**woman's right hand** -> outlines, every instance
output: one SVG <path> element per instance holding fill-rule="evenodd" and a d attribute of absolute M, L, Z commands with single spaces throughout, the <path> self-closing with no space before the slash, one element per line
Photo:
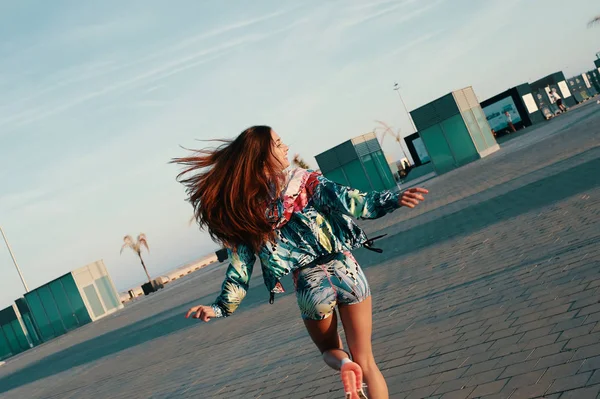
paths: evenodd
<path fill-rule="evenodd" d="M 416 206 L 421 202 L 425 200 L 424 196 L 430 192 L 424 188 L 417 187 L 415 188 L 411 188 L 401 193 L 399 200 L 400 207 L 401 206 L 412 208 Z"/>
<path fill-rule="evenodd" d="M 200 319 L 205 322 L 208 322 L 212 318 L 217 316 L 211 306 L 207 306 L 199 305 L 189 309 L 185 317 L 188 318 L 190 317 Z"/>

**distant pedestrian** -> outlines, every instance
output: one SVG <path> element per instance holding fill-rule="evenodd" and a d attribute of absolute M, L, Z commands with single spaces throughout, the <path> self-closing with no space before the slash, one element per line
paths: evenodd
<path fill-rule="evenodd" d="M 552 88 L 549 93 L 549 97 L 555 102 L 561 112 L 567 112 L 567 109 L 565 105 L 564 105 L 561 97 L 557 92 L 555 88 Z"/>
<path fill-rule="evenodd" d="M 506 111 L 505 114 L 507 125 L 508 127 L 513 133 L 517 131 L 513 123 L 512 116 L 511 116 L 509 111 Z"/>

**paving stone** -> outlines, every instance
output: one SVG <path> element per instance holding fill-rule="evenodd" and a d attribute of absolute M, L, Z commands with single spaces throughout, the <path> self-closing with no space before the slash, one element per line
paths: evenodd
<path fill-rule="evenodd" d="M 596 356 L 594 357 L 588 358 L 584 360 L 579 372 L 591 371 L 592 370 L 600 369 L 600 356 Z"/>
<path fill-rule="evenodd" d="M 540 358 L 535 365 L 535 369 L 543 369 L 566 363 L 570 361 L 574 356 L 573 352 L 561 352 L 556 354 L 545 357 Z"/>
<path fill-rule="evenodd" d="M 515 376 L 520 374 L 524 374 L 534 369 L 534 368 L 538 360 L 532 360 L 524 362 L 508 366 L 501 375 L 500 378 L 505 378 Z"/>
<path fill-rule="evenodd" d="M 574 328 L 569 329 L 563 331 L 559 339 L 559 340 L 576 338 L 582 336 L 584 336 L 590 333 L 595 325 L 593 324 L 587 324 Z"/>
<path fill-rule="evenodd" d="M 598 299 L 597 295 L 593 294 L 584 299 L 578 300 L 574 302 L 573 303 L 570 309 L 571 310 L 573 310 L 588 306 L 595 304 L 600 303 L 600 299 Z"/>
<path fill-rule="evenodd" d="M 474 388 L 464 388 L 466 389 L 455 390 L 457 391 L 448 392 L 442 395 L 441 398 L 448 399 L 464 399 L 469 397 Z"/>
<path fill-rule="evenodd" d="M 500 349 L 498 349 L 498 351 L 494 353 L 493 357 L 496 358 L 500 358 L 517 353 L 522 352 L 524 351 L 527 345 L 526 343 L 518 343 L 516 344 L 510 345 Z"/>
<path fill-rule="evenodd" d="M 535 349 L 532 355 L 531 354 L 531 359 L 537 359 L 556 354 L 563 352 L 566 345 L 566 341 L 562 341 L 553 344 L 540 347 L 534 348 Z"/>
<path fill-rule="evenodd" d="M 581 347 L 588 346 L 600 342 L 600 332 L 596 333 L 592 333 L 574 338 L 570 339 L 565 345 L 565 349 L 577 349 Z"/>
<path fill-rule="evenodd" d="M 533 349 L 531 350 L 525 351 L 513 354 L 500 358 L 498 363 L 497 363 L 496 367 L 503 367 L 519 363 L 524 362 L 529 359 L 534 351 Z"/>
<path fill-rule="evenodd" d="M 600 370 L 595 370 L 592 375 L 588 381 L 586 385 L 593 385 L 600 384 Z"/>
<path fill-rule="evenodd" d="M 595 313 L 598 312 L 600 312 L 600 303 L 595 303 L 597 304 L 587 306 L 580 309 L 578 315 L 578 316 L 582 316 Z"/>
<path fill-rule="evenodd" d="M 499 360 L 500 359 L 492 359 L 490 360 L 474 364 L 465 372 L 464 376 L 474 375 L 477 374 L 497 368 L 496 366 Z"/>
<path fill-rule="evenodd" d="M 466 385 L 469 386 L 473 386 L 485 384 L 497 380 L 504 370 L 504 368 L 501 368 L 492 370 L 472 375 L 468 381 Z"/>
<path fill-rule="evenodd" d="M 577 360 L 595 356 L 600 355 L 600 343 L 595 344 L 581 347 L 578 348 L 575 353 L 572 360 Z"/>
<path fill-rule="evenodd" d="M 583 363 L 582 361 L 577 361 L 569 363 L 563 364 L 558 365 L 548 368 L 545 375 L 549 378 L 557 379 L 568 376 L 576 374 L 581 367 Z"/>
<path fill-rule="evenodd" d="M 577 317 L 567 320 L 561 322 L 554 325 L 551 332 L 560 332 L 561 334 L 565 332 L 565 330 L 570 330 L 574 328 L 581 327 L 587 316 L 580 316 L 582 317 Z M 565 337 L 560 339 L 564 339 L 575 338 L 573 337 L 565 336 Z"/>
<path fill-rule="evenodd" d="M 538 397 L 544 395 L 548 390 L 552 382 L 547 380 L 543 380 L 535 384 L 518 388 L 511 392 L 510 398 L 521 399 Z"/>
<path fill-rule="evenodd" d="M 467 378 L 454 379 L 443 383 L 441 385 L 433 394 L 443 394 L 454 391 L 460 390 L 464 391 L 467 387 L 467 383 L 469 380 L 468 376 Z"/>
<path fill-rule="evenodd" d="M 491 382 L 485 384 L 479 385 L 472 391 L 470 397 L 486 397 L 486 396 L 499 393 L 503 388 L 508 380 L 502 380 Z"/>
<path fill-rule="evenodd" d="M 528 342 L 534 339 L 542 337 L 549 335 L 552 331 L 554 327 L 552 326 L 546 326 L 538 329 L 528 331 L 528 332 L 524 334 L 520 341 L 521 342 Z"/>
<path fill-rule="evenodd" d="M 511 396 L 512 392 L 507 393 L 503 392 L 498 392 L 500 393 L 489 395 L 483 396 L 480 398 L 491 399 L 507 399 Z M 476 397 L 471 396 L 474 398 Z"/>
<path fill-rule="evenodd" d="M 468 358 L 461 357 L 452 361 L 449 361 L 441 364 L 435 369 L 436 373 L 440 373 L 451 370 L 455 369 L 460 368 L 463 366 L 467 366 Z"/>
<path fill-rule="evenodd" d="M 438 377 L 433 381 L 437 384 L 438 383 L 442 383 L 459 378 L 465 374 L 469 367 L 464 367 L 462 368 L 448 371 L 438 374 Z"/>
<path fill-rule="evenodd" d="M 550 387 L 547 393 L 550 394 L 569 390 L 579 388 L 585 386 L 590 377 L 592 373 L 590 372 L 583 373 L 577 374 L 571 376 L 565 377 L 555 380 Z"/>
<path fill-rule="evenodd" d="M 564 392 L 561 396 L 561 399 L 596 399 L 600 391 L 600 383 L 598 385 L 582 388 L 572 390 Z"/>
<path fill-rule="evenodd" d="M 530 340 L 523 348 L 522 350 L 531 349 L 537 349 L 537 348 L 553 344 L 558 338 L 560 334 L 561 333 L 555 333 L 548 335 L 542 336 L 538 338 Z"/>
<path fill-rule="evenodd" d="M 440 386 L 438 385 L 431 385 L 433 386 L 428 386 L 414 390 L 409 392 L 406 398 L 411 399 L 420 399 L 428 397 L 432 395 L 435 390 Z"/>
<path fill-rule="evenodd" d="M 522 374 L 516 375 L 510 378 L 504 388 L 505 391 L 509 390 L 511 391 L 515 389 L 532 385 L 537 384 L 540 379 L 545 375 L 545 370 L 538 370 Z"/>

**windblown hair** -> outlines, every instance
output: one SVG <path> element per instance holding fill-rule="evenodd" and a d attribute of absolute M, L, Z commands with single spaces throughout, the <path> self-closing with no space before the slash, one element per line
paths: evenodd
<path fill-rule="evenodd" d="M 271 128 L 267 126 L 255 126 L 244 130 L 235 140 L 215 140 L 225 143 L 215 149 L 196 150 L 192 156 L 174 159 L 170 162 L 183 165 L 184 169 L 176 179 L 185 186 L 189 201 L 194 208 L 195 217 L 200 227 L 207 230 L 213 240 L 233 250 L 242 244 L 249 246 L 257 252 L 265 242 L 275 239 L 273 225 L 267 218 L 266 210 L 268 205 L 280 191 L 283 181 L 281 169 L 272 152 L 272 143 Z"/>

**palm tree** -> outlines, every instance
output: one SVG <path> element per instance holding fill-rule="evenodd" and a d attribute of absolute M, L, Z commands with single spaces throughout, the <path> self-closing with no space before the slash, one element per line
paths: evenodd
<path fill-rule="evenodd" d="M 124 243 L 120 251 L 121 255 L 125 248 L 129 248 L 135 252 L 138 256 L 140 260 L 149 281 L 152 285 L 152 280 L 148 272 L 142 257 L 141 253 L 142 247 L 145 247 L 149 253 L 149 249 L 145 233 L 140 233 L 135 242 L 130 235 L 126 235 L 123 239 Z"/>
<path fill-rule="evenodd" d="M 292 162 L 298 167 L 304 169 L 310 169 L 310 166 L 301 158 L 300 158 L 299 154 L 295 154 L 295 155 Z"/>
<path fill-rule="evenodd" d="M 600 15 L 597 16 L 590 21 L 588 25 L 590 27 L 596 24 L 596 23 L 600 23 Z"/>
<path fill-rule="evenodd" d="M 381 127 L 375 127 L 374 132 L 379 129 L 383 129 L 383 132 L 379 141 L 382 146 L 385 137 L 388 135 L 392 136 L 397 143 L 400 147 L 405 158 L 408 160 L 409 158 L 402 144 L 403 139 L 401 134 L 401 130 L 399 128 L 396 133 L 390 126 L 385 123 L 381 121 L 374 121 L 381 125 Z"/>

